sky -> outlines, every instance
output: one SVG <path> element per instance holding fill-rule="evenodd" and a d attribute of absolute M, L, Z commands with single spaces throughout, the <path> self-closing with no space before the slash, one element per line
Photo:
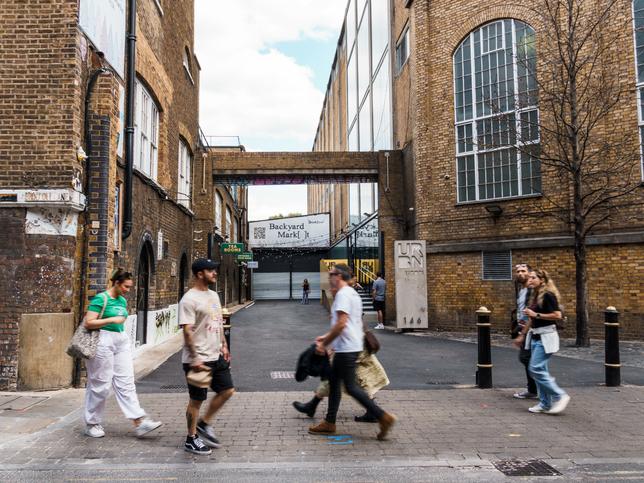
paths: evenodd
<path fill-rule="evenodd" d="M 238 136 L 248 151 L 311 151 L 347 0 L 195 0 L 195 52 L 201 66 L 200 107 L 200 124 L 206 136 Z M 249 219 L 265 219 L 279 213 L 306 212 L 306 186 L 251 187 L 249 191 Z"/>

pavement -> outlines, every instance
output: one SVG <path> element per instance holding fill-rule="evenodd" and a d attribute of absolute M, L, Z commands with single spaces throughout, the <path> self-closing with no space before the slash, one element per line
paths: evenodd
<path fill-rule="evenodd" d="M 109 398 L 105 421 L 106 437 L 95 441 L 83 436 L 80 408 L 81 390 L 61 391 L 13 416 L 29 421 L 48 416 L 54 422 L 13 436 L 0 429 L 0 481 L 222 481 L 502 481 L 516 479 L 535 481 L 644 481 L 644 370 L 630 365 L 623 378 L 630 384 L 615 388 L 602 387 L 603 367 L 598 361 L 553 357 L 553 372 L 573 398 L 568 410 L 558 417 L 526 412 L 532 402 L 513 399 L 511 394 L 524 382 L 513 348 L 493 347 L 495 389 L 472 388 L 476 346 L 469 342 L 378 332 L 383 346 L 379 356 L 393 384 L 378 394 L 377 402 L 400 418 L 389 441 L 376 441 L 377 425 L 353 422 L 353 416 L 363 411 L 348 397 L 342 399 L 336 437 L 312 436 L 306 430 L 313 420 L 292 410 L 291 401 L 309 399 L 316 380 L 299 384 L 287 377 L 294 367 L 297 354 L 328 325 L 327 315 L 320 306 L 283 302 L 264 302 L 236 313 L 232 322 L 233 375 L 239 390 L 216 418 L 215 429 L 225 446 L 202 458 L 184 452 L 186 393 L 176 355 L 137 384 L 143 408 L 165 425 L 144 439 L 133 438 L 131 424 L 123 418 L 113 398 Z M 506 476 L 513 471 L 528 475 L 534 476 Z M 318 411 L 320 417 L 327 406 L 324 401 Z M 429 380 L 451 384 L 431 384 Z M 544 469 L 544 477 L 534 474 Z"/>

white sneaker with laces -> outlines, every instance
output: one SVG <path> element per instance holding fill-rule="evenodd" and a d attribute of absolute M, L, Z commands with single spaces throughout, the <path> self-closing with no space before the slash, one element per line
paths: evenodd
<path fill-rule="evenodd" d="M 384 324 L 380 323 L 378 324 L 374 327 L 374 329 L 379 330 L 385 329 L 384 328 Z"/>
<path fill-rule="evenodd" d="M 571 398 L 568 394 L 564 394 L 564 395 L 560 397 L 557 401 L 553 402 L 552 407 L 547 411 L 547 414 L 558 414 L 564 411 L 569 403 Z"/>
<path fill-rule="evenodd" d="M 105 432 L 103 428 L 100 424 L 87 424 L 84 433 L 87 436 L 94 438 L 100 438 L 105 436 Z"/>
<path fill-rule="evenodd" d="M 547 409 L 543 407 L 541 403 L 529 408 L 528 411 L 532 413 L 543 413 L 547 412 Z"/>
<path fill-rule="evenodd" d="M 163 423 L 159 421 L 153 421 L 152 419 L 145 417 L 138 427 L 136 427 L 135 432 L 137 437 L 141 437 L 156 429 L 160 427 Z"/>

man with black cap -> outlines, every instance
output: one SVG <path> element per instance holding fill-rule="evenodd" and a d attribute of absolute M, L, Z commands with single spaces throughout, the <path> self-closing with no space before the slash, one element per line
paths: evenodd
<path fill-rule="evenodd" d="M 195 454 L 211 454 L 211 448 L 218 448 L 222 445 L 217 438 L 210 423 L 218 411 L 235 392 L 229 365 L 230 355 L 224 335 L 222 308 L 218 294 L 208 288 L 216 282 L 219 263 L 208 259 L 196 259 L 192 265 L 194 280 L 193 286 L 182 298 L 179 304 L 179 325 L 183 328 L 184 344 L 182 356 L 183 367 L 187 377 L 190 400 L 186 412 L 188 431 L 184 449 Z M 208 385 L 217 395 L 212 398 L 203 418 L 199 419 L 201 405 L 207 398 L 207 389 Z"/>

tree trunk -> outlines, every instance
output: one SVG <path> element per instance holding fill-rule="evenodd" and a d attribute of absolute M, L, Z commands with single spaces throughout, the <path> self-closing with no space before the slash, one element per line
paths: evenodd
<path fill-rule="evenodd" d="M 576 267 L 576 340 L 575 345 L 581 347 L 586 347 L 590 346 L 590 341 L 588 327 L 588 321 L 589 317 L 588 312 L 587 287 L 587 262 L 585 241 L 582 237 L 579 241 L 575 235 L 575 247 L 574 251 Z"/>

